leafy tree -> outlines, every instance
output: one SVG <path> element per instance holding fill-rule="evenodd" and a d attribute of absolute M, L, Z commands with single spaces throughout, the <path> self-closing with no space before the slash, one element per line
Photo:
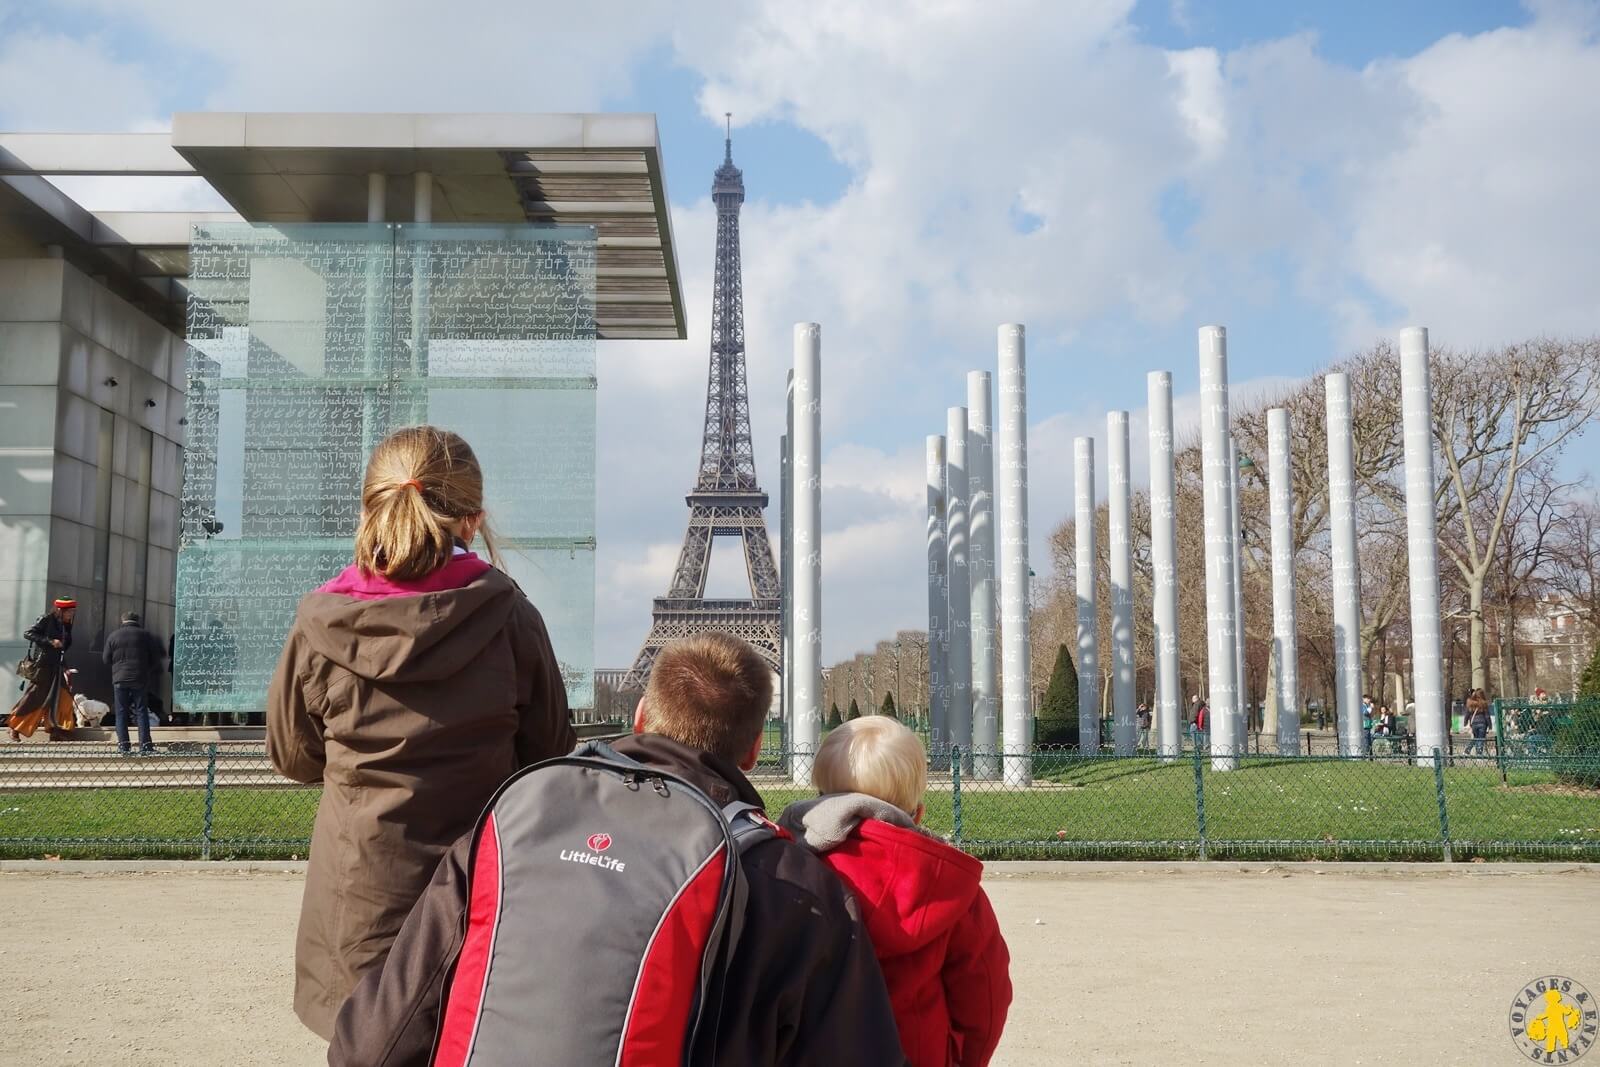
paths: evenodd
<path fill-rule="evenodd" d="M 1060 643 L 1048 686 L 1036 718 L 1036 740 L 1041 744 L 1079 746 L 1078 716 L 1078 674 L 1066 645 Z"/>
<path fill-rule="evenodd" d="M 897 710 L 892 693 L 886 692 L 881 706 L 879 710 L 879 714 L 885 716 L 898 719 Z"/>
<path fill-rule="evenodd" d="M 854 720 L 860 718 L 860 710 L 856 699 L 852 696 L 846 716 L 846 720 Z"/>
<path fill-rule="evenodd" d="M 840 710 L 836 701 L 831 706 L 830 712 L 826 721 L 826 725 L 828 729 L 836 728 L 842 724 L 842 719 Z"/>

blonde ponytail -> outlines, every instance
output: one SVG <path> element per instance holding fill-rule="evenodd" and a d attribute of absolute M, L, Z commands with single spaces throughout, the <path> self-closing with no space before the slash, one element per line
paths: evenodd
<path fill-rule="evenodd" d="M 397 430 L 376 447 L 368 464 L 362 491 L 362 514 L 356 535 L 355 562 L 364 572 L 402 581 L 422 578 L 448 563 L 463 519 L 481 518 L 483 511 L 482 471 L 471 448 L 458 434 L 428 425 Z M 493 563 L 499 565 L 498 555 L 486 521 L 479 527 Z"/>

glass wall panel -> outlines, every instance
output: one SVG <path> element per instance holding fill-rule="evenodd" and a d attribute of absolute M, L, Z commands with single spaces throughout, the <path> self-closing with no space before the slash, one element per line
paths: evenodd
<path fill-rule="evenodd" d="M 594 234 L 588 227 L 403 225 L 258 225 L 232 223 L 196 225 L 191 242 L 188 431 L 177 589 L 176 703 L 191 712 L 259 712 L 297 600 L 350 563 L 365 461 L 374 443 L 399 427 L 427 422 L 457 430 L 472 444 L 484 467 L 489 520 L 508 550 L 506 567 L 544 613 L 575 707 L 592 702 L 595 423 Z"/>

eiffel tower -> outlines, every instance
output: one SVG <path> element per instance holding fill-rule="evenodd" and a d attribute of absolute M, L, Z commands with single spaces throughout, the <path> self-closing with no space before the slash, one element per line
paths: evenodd
<path fill-rule="evenodd" d="M 708 382 L 702 448 L 695 487 L 685 498 L 691 510 L 687 532 L 667 596 L 654 599 L 651 629 L 622 688 L 643 689 L 659 650 L 676 638 L 711 631 L 723 631 L 749 641 L 776 671 L 781 668 L 781 590 L 763 513 L 769 499 L 757 483 L 751 435 L 746 370 L 740 251 L 739 216 L 745 193 L 742 174 L 731 158 L 731 119 L 729 115 L 724 162 L 715 172 L 712 192 L 717 211 L 717 233 Z M 712 539 L 723 535 L 742 539 L 752 599 L 710 600 L 704 598 Z"/>

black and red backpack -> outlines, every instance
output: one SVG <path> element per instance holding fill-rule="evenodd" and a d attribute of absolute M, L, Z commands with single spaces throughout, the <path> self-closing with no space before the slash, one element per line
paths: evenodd
<path fill-rule="evenodd" d="M 476 824 L 468 869 L 468 906 L 464 938 L 445 985 L 431 1064 L 439 1067 L 495 1067 L 512 1064 L 630 1067 L 715 1063 L 721 979 L 740 937 L 746 887 L 739 857 L 753 845 L 784 833 L 748 803 L 722 807 L 681 777 L 631 760 L 598 742 L 518 772 L 501 787 Z"/>

